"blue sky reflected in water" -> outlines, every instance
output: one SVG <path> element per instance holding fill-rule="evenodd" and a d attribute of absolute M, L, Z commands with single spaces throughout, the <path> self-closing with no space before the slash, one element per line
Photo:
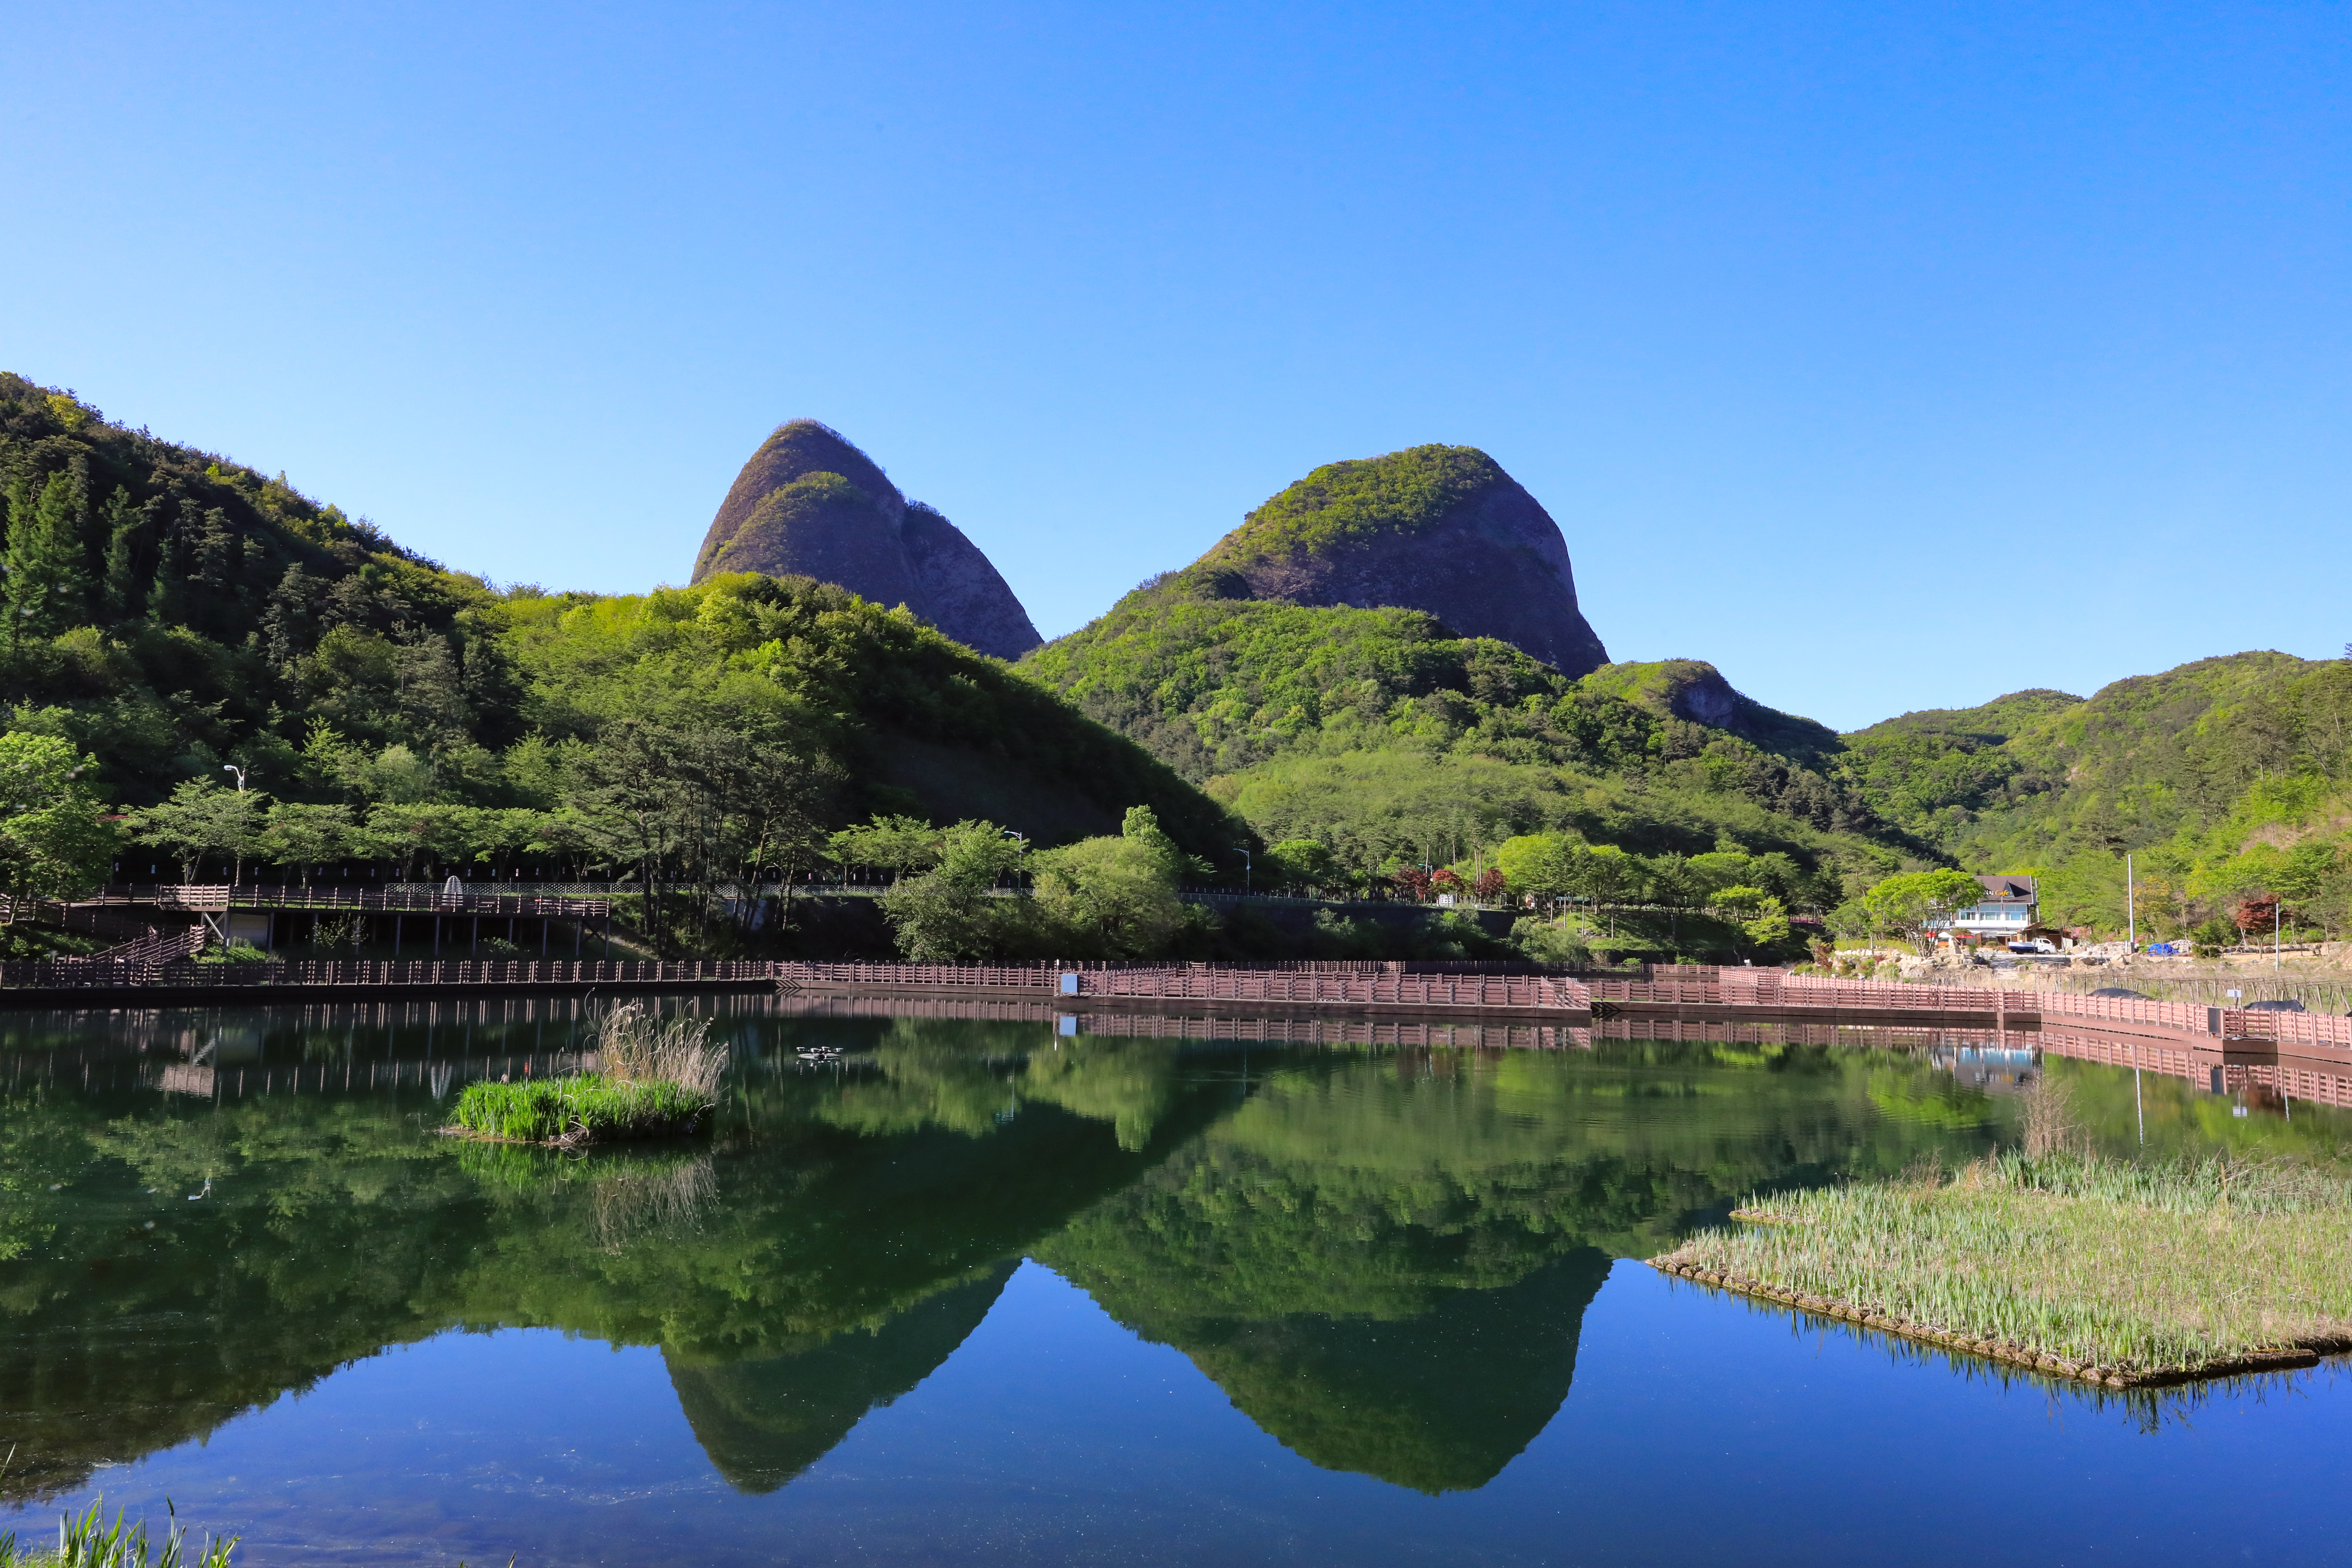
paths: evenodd
<path fill-rule="evenodd" d="M 737 1064 L 722 1125 L 707 1143 L 571 1159 L 435 1137 L 457 1079 L 566 1043 L 567 1019 L 266 1014 L 12 1021 L 0 1085 L 0 1433 L 20 1531 L 93 1497 L 246 1534 L 242 1563 L 2324 1563 L 2341 1558 L 2331 1511 L 2352 1414 L 2340 1367 L 2132 1406 L 1852 1336 L 1657 1277 L 1639 1262 L 1761 1189 L 1888 1176 L 1927 1156 L 1958 1162 L 2012 1137 L 2015 1101 L 1944 1046 L 1859 1048 L 1779 1040 L 1599 1040 L 1591 1050 L 1308 1047 L 1055 1033 L 1040 1024 L 776 1016 L 761 1006 L 726 1014 Z M 2183 1081 L 2059 1062 L 2092 1132 L 2118 1152 L 2149 1148 L 2318 1154 L 2352 1142 L 2352 1117 L 2310 1106 L 2286 1116 Z M 843 1047 L 840 1065 L 806 1068 L 797 1050 L 819 1039 Z"/>
<path fill-rule="evenodd" d="M 638 1564 L 869 1562 L 1400 1563 L 2341 1563 L 2339 1456 L 2352 1449 L 2352 1389 L 2338 1367 L 2215 1396 L 2148 1433 L 2132 1414 L 2036 1383 L 1968 1376 L 1838 1332 L 1793 1332 L 1790 1319 L 1677 1285 L 1622 1261 L 1587 1311 L 1573 1390 L 1542 1435 L 1483 1489 L 1435 1496 L 1312 1466 L 1265 1434 L 1177 1351 L 1143 1342 L 1045 1268 L 1024 1263 L 962 1348 L 909 1394 L 870 1413 L 840 1445 L 780 1491 L 746 1497 L 719 1479 L 681 1414 L 658 1350 L 613 1348 L 545 1330 L 448 1334 L 362 1362 L 194 1444 L 98 1477 L 112 1501 L 154 1502 L 253 1532 L 249 1563 L 499 1562 Z"/>

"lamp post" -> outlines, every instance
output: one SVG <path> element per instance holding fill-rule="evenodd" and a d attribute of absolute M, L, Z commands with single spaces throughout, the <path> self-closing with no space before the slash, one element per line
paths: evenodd
<path fill-rule="evenodd" d="M 1252 883 L 1253 863 L 1249 848 L 1244 845 L 1234 847 L 1244 856 L 1244 898 L 1250 895 Z"/>
<path fill-rule="evenodd" d="M 247 770 L 236 764 L 224 764 L 222 769 L 235 774 L 236 781 L 236 791 L 240 798 L 246 793 L 247 782 Z M 242 838 L 233 852 L 234 857 L 232 886 L 241 884 Z"/>

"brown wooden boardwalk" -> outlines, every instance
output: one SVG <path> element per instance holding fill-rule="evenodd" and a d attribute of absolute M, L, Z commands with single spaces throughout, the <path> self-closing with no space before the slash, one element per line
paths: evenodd
<path fill-rule="evenodd" d="M 1674 1026 L 1726 1022 L 1789 1027 L 1988 1030 L 2081 1043 L 2079 1053 L 2145 1050 L 2205 1072 L 2352 1076 L 2352 1018 L 2054 994 L 1793 977 L 1781 970 L 1678 966 L 1610 973 L 1514 973 L 1503 965 L 1321 963 L 1284 964 L 939 965 L 712 961 L 647 963 L 548 960 L 205 963 L 181 959 L 161 963 L 74 961 L 0 963 L 0 1005 L 88 1005 L 101 995 L 138 1006 L 183 1000 L 256 1003 L 400 996 L 718 989 L 764 990 L 785 995 L 982 1001 L 1033 1006 L 1039 1017 L 1103 1013 L 1185 1017 L 1465 1019 L 1543 1029 L 1551 1042 L 1576 1043 L 1575 1033 L 1614 1019 Z"/>

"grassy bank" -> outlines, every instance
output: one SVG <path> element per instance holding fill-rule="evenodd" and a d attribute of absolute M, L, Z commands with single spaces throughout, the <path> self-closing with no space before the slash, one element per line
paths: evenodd
<path fill-rule="evenodd" d="M 662 1019 L 643 1003 L 612 1008 L 597 1024 L 593 1069 L 554 1079 L 470 1083 L 460 1095 L 449 1131 L 500 1140 L 565 1146 L 683 1135 L 699 1130 L 714 1107 L 728 1053 L 708 1044 L 708 1019 Z"/>
<path fill-rule="evenodd" d="M 2119 1387 L 2310 1360 L 2315 1353 L 2352 1348 L 2352 1184 L 2341 1173 L 2219 1156 L 2145 1164 L 2056 1151 L 1998 1153 L 1948 1176 L 1937 1170 L 1900 1183 L 1826 1189 L 1755 1200 L 1734 1228 L 1701 1234 L 1654 1262 L 1673 1272 L 1935 1342 Z"/>

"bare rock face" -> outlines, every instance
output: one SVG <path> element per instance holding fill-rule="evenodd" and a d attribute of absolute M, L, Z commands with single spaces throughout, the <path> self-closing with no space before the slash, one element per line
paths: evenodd
<path fill-rule="evenodd" d="M 1458 635 L 1503 640 L 1576 678 L 1607 663 L 1606 652 L 1579 610 L 1569 553 L 1559 529 L 1539 503 L 1482 451 L 1433 445 L 1320 468 L 1271 499 L 1182 575 L 1193 587 L 1223 596 L 1276 600 L 1307 605 L 1398 606 L 1428 612 Z"/>
<path fill-rule="evenodd" d="M 982 652 L 1010 660 L 1042 641 L 1024 608 L 985 555 L 938 510 L 906 500 L 876 464 L 839 434 L 814 420 L 796 419 L 778 427 L 747 462 L 719 508 L 698 557 L 692 581 L 727 571 L 804 575 L 833 583 L 884 605 L 905 605 L 955 639 Z"/>

